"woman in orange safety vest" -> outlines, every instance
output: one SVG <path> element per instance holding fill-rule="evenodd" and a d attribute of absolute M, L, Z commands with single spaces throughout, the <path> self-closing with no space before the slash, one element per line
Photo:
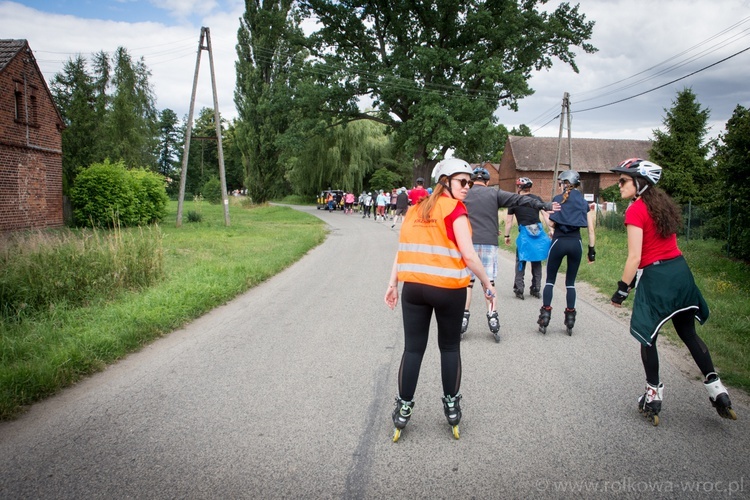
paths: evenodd
<path fill-rule="evenodd" d="M 398 376 L 398 395 L 392 416 L 395 427 L 393 440 L 397 441 L 411 415 L 414 404 L 414 394 L 424 353 L 427 345 L 432 313 L 436 315 L 441 363 L 444 411 L 456 439 L 459 437 L 458 426 L 461 416 L 460 401 L 461 364 L 460 349 L 460 333 L 470 269 L 481 282 L 488 297 L 492 297 L 494 302 L 495 290 L 473 246 L 470 225 L 464 200 L 472 184 L 471 177 L 473 172 L 468 163 L 459 159 L 446 159 L 437 164 L 431 176 L 438 181 L 432 194 L 407 211 L 400 233 L 398 252 L 395 258 L 384 302 L 393 310 L 399 299 L 398 283 L 402 282 L 402 312 L 404 327 L 404 350 Z"/>

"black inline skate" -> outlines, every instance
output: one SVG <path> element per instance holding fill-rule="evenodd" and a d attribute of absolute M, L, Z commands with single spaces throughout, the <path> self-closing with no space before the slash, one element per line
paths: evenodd
<path fill-rule="evenodd" d="M 516 297 L 522 300 L 524 300 L 524 297 L 523 290 L 521 290 L 514 288 L 513 291 Z"/>
<path fill-rule="evenodd" d="M 723 385 L 717 373 L 711 372 L 705 377 L 704 384 L 709 394 L 709 398 L 711 403 L 721 417 L 733 420 L 737 419 L 736 413 L 732 408 L 730 400 L 726 389 Z"/>
<path fill-rule="evenodd" d="M 539 331 L 544 334 L 546 334 L 546 329 L 549 324 L 551 316 L 551 312 L 552 308 L 549 306 L 541 306 L 539 317 L 537 322 L 539 326 Z"/>
<path fill-rule="evenodd" d="M 659 422 L 659 417 L 658 415 L 661 409 L 664 385 L 660 383 L 658 387 L 647 383 L 646 386 L 644 395 L 641 396 L 638 401 L 638 409 L 654 426 L 658 426 Z"/>
<path fill-rule="evenodd" d="M 393 412 L 392 415 L 393 422 L 395 427 L 392 439 L 394 443 L 399 440 L 402 431 L 407 424 L 412 414 L 414 405 L 414 401 L 406 401 L 397 396 L 395 404 L 396 407 Z"/>
<path fill-rule="evenodd" d="M 467 331 L 470 317 L 470 312 L 465 310 L 463 314 L 463 316 L 461 328 L 461 339 L 463 339 L 466 332 Z"/>
<path fill-rule="evenodd" d="M 576 316 L 576 310 L 574 309 L 566 308 L 564 312 L 565 317 L 564 318 L 564 323 L 567 329 L 567 333 L 570 337 L 572 334 L 572 330 L 575 324 Z"/>
<path fill-rule="evenodd" d="M 500 342 L 499 330 L 500 332 L 500 325 L 497 311 L 487 312 L 487 319 L 489 328 L 496 342 Z"/>
<path fill-rule="evenodd" d="M 530 295 L 533 297 L 537 298 L 541 298 L 541 296 L 540 292 L 538 288 L 531 287 L 530 290 Z"/>
<path fill-rule="evenodd" d="M 459 439 L 460 437 L 458 425 L 461 419 L 462 414 L 459 402 L 462 397 L 459 393 L 454 397 L 447 395 L 442 398 L 445 415 L 449 424 L 452 428 L 452 433 L 455 439 Z"/>

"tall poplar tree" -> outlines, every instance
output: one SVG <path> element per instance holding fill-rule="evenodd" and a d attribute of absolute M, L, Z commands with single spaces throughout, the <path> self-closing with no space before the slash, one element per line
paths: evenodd
<path fill-rule="evenodd" d="M 289 184 L 285 177 L 285 167 L 280 160 L 279 139 L 289 128 L 294 118 L 293 90 L 300 66 L 304 63 L 304 54 L 300 53 L 302 34 L 299 28 L 299 18 L 292 0 L 245 0 L 246 10 L 240 21 L 237 48 L 238 60 L 236 64 L 237 77 L 235 100 L 239 117 L 235 132 L 236 145 L 242 153 L 247 175 L 248 194 L 257 202 L 263 202 L 271 198 L 285 194 L 289 191 Z"/>

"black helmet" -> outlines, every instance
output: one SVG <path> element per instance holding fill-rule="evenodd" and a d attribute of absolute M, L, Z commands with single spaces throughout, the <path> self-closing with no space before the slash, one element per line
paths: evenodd
<path fill-rule="evenodd" d="M 425 184 L 424 183 L 424 178 L 422 177 L 418 177 L 416 180 L 416 184 L 421 185 Z"/>
<path fill-rule="evenodd" d="M 533 182 L 527 177 L 521 177 L 516 180 L 516 186 L 522 189 L 529 189 L 533 186 Z"/>
<path fill-rule="evenodd" d="M 481 167 L 477 167 L 472 171 L 471 179 L 475 181 L 477 180 L 490 181 L 490 172 L 486 169 Z"/>
<path fill-rule="evenodd" d="M 578 172 L 574 170 L 566 170 L 559 174 L 558 181 L 563 182 L 568 182 L 574 186 L 578 186 L 580 183 L 580 176 Z"/>

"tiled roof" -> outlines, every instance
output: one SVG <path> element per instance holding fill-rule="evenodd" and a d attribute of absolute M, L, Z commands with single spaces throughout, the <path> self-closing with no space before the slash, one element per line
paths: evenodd
<path fill-rule="evenodd" d="M 16 40 L 12 39 L 0 39 L 0 72 L 3 71 L 6 66 L 16 55 L 16 54 L 26 46 L 27 41 L 23 39 Z"/>
<path fill-rule="evenodd" d="M 572 168 L 580 172 L 591 172 L 606 173 L 624 159 L 636 157 L 647 158 L 653 142 L 646 140 L 572 138 L 572 151 L 573 163 Z M 533 170 L 550 171 L 554 169 L 558 148 L 558 138 L 509 136 L 508 143 L 512 151 L 517 170 Z M 560 147 L 560 164 L 566 167 L 569 163 L 569 150 L 567 138 L 563 138 Z"/>

